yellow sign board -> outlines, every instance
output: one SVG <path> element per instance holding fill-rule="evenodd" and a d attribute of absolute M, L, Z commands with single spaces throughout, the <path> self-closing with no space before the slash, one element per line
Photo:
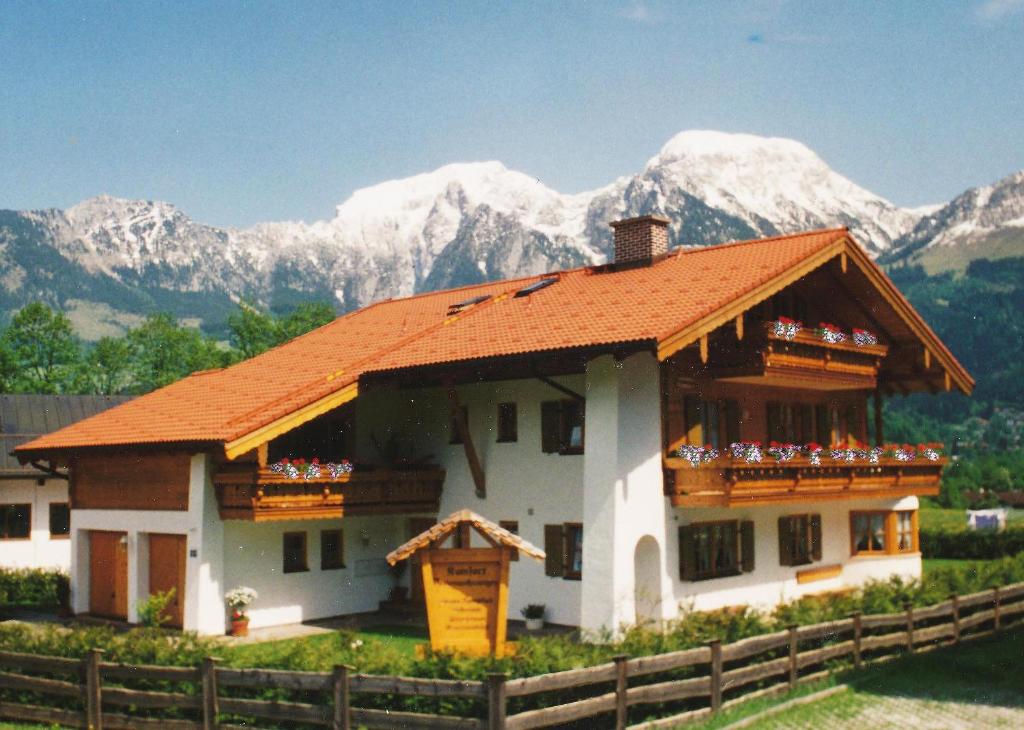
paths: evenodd
<path fill-rule="evenodd" d="M 506 634 L 510 549 L 506 547 L 427 549 L 420 553 L 431 646 L 434 651 L 453 651 L 466 654 L 503 656 L 506 651 Z"/>

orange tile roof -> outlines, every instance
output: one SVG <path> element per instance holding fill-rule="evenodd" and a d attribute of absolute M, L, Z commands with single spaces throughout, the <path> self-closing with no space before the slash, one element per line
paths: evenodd
<path fill-rule="evenodd" d="M 550 350 L 630 343 L 649 343 L 651 347 L 828 249 L 849 239 L 846 229 L 833 229 L 675 252 L 649 266 L 616 270 L 605 267 L 589 267 L 514 280 L 508 280 L 375 303 L 251 359 L 225 369 L 203 372 L 21 446 L 21 454 L 86 447 L 197 442 L 225 443 L 247 435 L 354 382 L 364 373 Z M 526 297 L 514 298 L 515 291 L 551 275 L 557 282 Z M 454 316 L 445 316 L 452 305 L 483 294 L 493 297 Z"/>

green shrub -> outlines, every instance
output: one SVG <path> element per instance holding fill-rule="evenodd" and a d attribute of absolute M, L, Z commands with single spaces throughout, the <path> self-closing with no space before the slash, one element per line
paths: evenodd
<path fill-rule="evenodd" d="M 143 627 L 158 628 L 169 621 L 170 617 L 165 614 L 166 609 L 174 597 L 176 589 L 172 587 L 166 591 L 152 594 L 145 599 L 138 602 L 137 607 L 138 620 Z"/>
<path fill-rule="evenodd" d="M 956 531 L 921 529 L 919 538 L 922 555 L 926 558 L 938 558 L 988 560 L 1017 555 L 1024 551 L 1024 529 L 1014 527 L 1001 532 L 990 530 L 968 531 Z"/>
<path fill-rule="evenodd" d="M 0 568 L 0 603 L 19 605 L 58 606 L 60 593 L 59 583 L 67 578 L 65 574 L 57 570 L 33 568 Z"/>

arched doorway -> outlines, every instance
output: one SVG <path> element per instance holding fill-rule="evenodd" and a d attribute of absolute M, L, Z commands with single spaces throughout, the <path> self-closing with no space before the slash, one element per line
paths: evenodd
<path fill-rule="evenodd" d="M 662 595 L 660 549 L 658 543 L 654 537 L 647 535 L 638 540 L 634 553 L 634 594 L 635 620 L 637 625 L 661 624 L 662 616 Z"/>

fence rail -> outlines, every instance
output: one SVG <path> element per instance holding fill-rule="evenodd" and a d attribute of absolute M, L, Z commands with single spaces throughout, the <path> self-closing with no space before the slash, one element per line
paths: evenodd
<path fill-rule="evenodd" d="M 360 726 L 383 729 L 428 728 L 459 730 L 526 730 L 568 723 L 604 715 L 618 729 L 626 728 L 630 706 L 661 705 L 644 713 L 667 716 L 630 727 L 648 730 L 678 725 L 755 697 L 778 693 L 828 675 L 827 662 L 850 658 L 856 668 L 869 661 L 893 659 L 892 648 L 911 653 L 994 633 L 1024 614 L 1024 582 L 964 596 L 953 596 L 937 605 L 881 615 L 854 614 L 848 619 L 790 628 L 724 645 L 717 641 L 692 649 L 636 658 L 617 656 L 611 663 L 513 680 L 497 673 L 484 681 L 431 679 L 359 674 L 342 665 L 330 673 L 221 667 L 210 657 L 199 667 L 146 666 L 104 662 L 98 649 L 79 660 L 0 651 L 0 689 L 72 699 L 75 708 L 58 708 L 0 699 L 0 718 L 87 728 L 170 728 L 174 730 L 210 730 L 230 721 L 258 727 L 261 721 L 296 722 L 347 730 Z M 472 701 L 480 710 L 478 717 L 353 706 L 353 696 Z M 293 694 L 288 700 L 235 696 L 238 689 Z M 137 709 L 154 710 L 161 716 L 138 715 Z"/>

